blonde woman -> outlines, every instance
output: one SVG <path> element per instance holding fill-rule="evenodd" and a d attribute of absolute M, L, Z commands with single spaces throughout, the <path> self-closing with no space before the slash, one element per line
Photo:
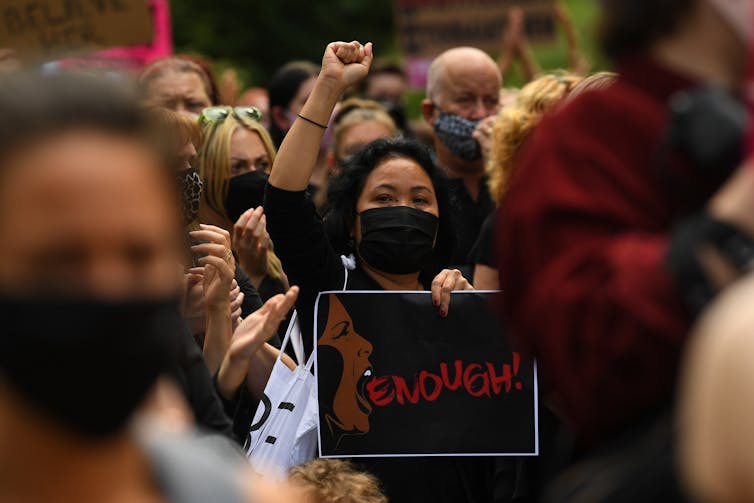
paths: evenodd
<path fill-rule="evenodd" d="M 248 274 L 263 300 L 286 291 L 288 286 L 280 261 L 272 250 L 272 245 L 266 230 L 266 218 L 261 207 L 267 177 L 275 157 L 275 150 L 269 135 L 260 122 L 261 114 L 255 107 L 211 107 L 204 110 L 199 119 L 203 132 L 203 139 L 197 158 L 197 165 L 204 187 L 200 209 L 200 220 L 228 230 L 232 237 L 232 246 L 241 267 Z"/>
<path fill-rule="evenodd" d="M 529 83 L 520 90 L 512 103 L 501 111 L 493 128 L 489 160 L 486 166 L 490 193 L 498 207 L 503 197 L 513 169 L 515 156 L 522 144 L 544 115 L 564 98 L 582 81 L 582 77 L 569 73 L 545 74 Z M 500 288 L 494 250 L 494 231 L 495 211 L 483 223 L 478 239 L 468 258 L 475 264 L 473 283 L 477 290 L 495 290 Z"/>

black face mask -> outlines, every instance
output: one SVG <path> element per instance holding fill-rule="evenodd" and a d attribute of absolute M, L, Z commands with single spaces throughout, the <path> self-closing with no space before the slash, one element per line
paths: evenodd
<path fill-rule="evenodd" d="M 225 211 L 231 221 L 235 223 L 242 214 L 247 210 L 251 208 L 255 208 L 263 204 L 264 192 L 268 179 L 268 175 L 260 171 L 251 171 L 247 173 L 233 177 L 229 181 L 228 191 L 224 203 Z"/>
<path fill-rule="evenodd" d="M 199 211 L 203 184 L 200 176 L 195 168 L 191 167 L 176 173 L 177 180 L 181 196 L 182 212 L 184 219 L 184 223 L 187 225 L 194 221 L 199 215 Z"/>
<path fill-rule="evenodd" d="M 98 300 L 71 300 L 0 297 L 0 326 L 4 327 L 0 342 L 0 372 L 22 399 L 50 419 L 71 431 L 85 437 L 98 438 L 116 433 L 122 428 L 153 385 L 158 376 L 173 365 L 182 328 L 177 300 L 110 302 Z"/>
<path fill-rule="evenodd" d="M 430 213 L 405 206 L 394 206 L 365 210 L 359 214 L 361 225 L 361 241 L 358 247 L 359 256 L 371 266 L 381 271 L 392 274 L 407 274 L 417 272 L 431 260 L 439 222 L 438 218 Z"/>

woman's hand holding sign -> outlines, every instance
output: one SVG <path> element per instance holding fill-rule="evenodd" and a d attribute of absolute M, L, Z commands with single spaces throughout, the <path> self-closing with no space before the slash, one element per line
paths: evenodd
<path fill-rule="evenodd" d="M 441 317 L 447 317 L 450 301 L 452 291 L 465 290 L 474 290 L 473 286 L 465 279 L 460 271 L 456 269 L 445 269 L 438 274 L 432 282 L 431 289 L 433 305 L 438 309 Z"/>

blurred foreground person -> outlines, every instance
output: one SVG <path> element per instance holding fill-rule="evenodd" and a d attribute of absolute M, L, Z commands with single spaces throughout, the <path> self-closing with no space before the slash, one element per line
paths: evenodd
<path fill-rule="evenodd" d="M 178 210 L 173 176 L 146 137 L 146 122 L 133 101 L 112 87 L 92 80 L 63 75 L 42 79 L 19 76 L 0 83 L 0 111 L 5 119 L 0 126 L 0 283 L 0 319 L 4 328 L 0 356 L 0 501 L 93 503 L 121 501 L 158 502 L 243 501 L 240 478 L 244 466 L 217 454 L 216 448 L 203 448 L 188 440 L 174 442 L 139 434 L 130 427 L 132 416 L 158 380 L 174 366 L 182 329 L 179 310 L 182 219 Z"/>
<path fill-rule="evenodd" d="M 452 226 L 456 235 L 456 243 L 450 263 L 456 265 L 467 265 L 467 256 L 477 238 L 481 225 L 494 206 L 487 187 L 481 146 L 474 134 L 478 129 L 489 135 L 499 110 L 502 78 L 496 63 L 483 51 L 469 47 L 458 47 L 444 52 L 433 61 L 429 69 L 425 99 L 422 103 L 423 116 L 435 131 L 435 147 L 437 164 L 448 174 L 452 210 Z M 470 277 L 470 269 L 464 273 Z"/>
<path fill-rule="evenodd" d="M 717 293 L 738 277 L 754 257 L 754 169 L 739 168 L 743 110 L 738 100 L 745 75 L 747 42 L 751 39 L 753 0 L 694 0 L 658 2 L 654 0 L 615 0 L 603 3 L 602 47 L 617 64 L 618 78 L 607 88 L 582 93 L 540 123 L 520 153 L 500 213 L 500 279 L 506 293 L 502 298 L 511 332 L 537 357 L 544 383 L 577 439 L 573 457 L 582 460 L 564 475 L 553 499 L 617 501 L 672 501 L 680 498 L 673 483 L 672 438 L 668 424 L 678 362 L 692 320 Z M 599 475 L 609 465 L 616 475 L 607 484 Z"/>
<path fill-rule="evenodd" d="M 754 311 L 751 307 L 754 296 L 754 276 L 749 275 L 727 291 L 714 303 L 700 321 L 691 337 L 680 382 L 681 388 L 678 412 L 679 442 L 679 460 L 684 481 L 695 501 L 710 503 L 734 503 L 754 501 L 754 435 L 751 428 L 754 423 L 754 402 L 751 398 L 751 384 L 754 380 L 754 336 Z"/>

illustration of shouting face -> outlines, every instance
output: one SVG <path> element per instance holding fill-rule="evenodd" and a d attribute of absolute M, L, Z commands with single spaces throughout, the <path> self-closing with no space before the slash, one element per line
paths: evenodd
<path fill-rule="evenodd" d="M 322 383 L 320 388 L 321 403 L 327 403 L 323 418 L 328 425 L 336 444 L 343 435 L 363 434 L 369 432 L 369 417 L 372 407 L 365 394 L 366 385 L 372 377 L 373 371 L 369 358 L 373 349 L 372 344 L 357 333 L 353 325 L 353 320 L 335 294 L 329 294 L 329 313 L 324 331 L 318 341 L 318 364 L 322 369 L 323 363 L 332 368 L 342 362 L 342 371 L 339 382 L 328 383 L 324 386 L 330 390 L 322 393 Z"/>

